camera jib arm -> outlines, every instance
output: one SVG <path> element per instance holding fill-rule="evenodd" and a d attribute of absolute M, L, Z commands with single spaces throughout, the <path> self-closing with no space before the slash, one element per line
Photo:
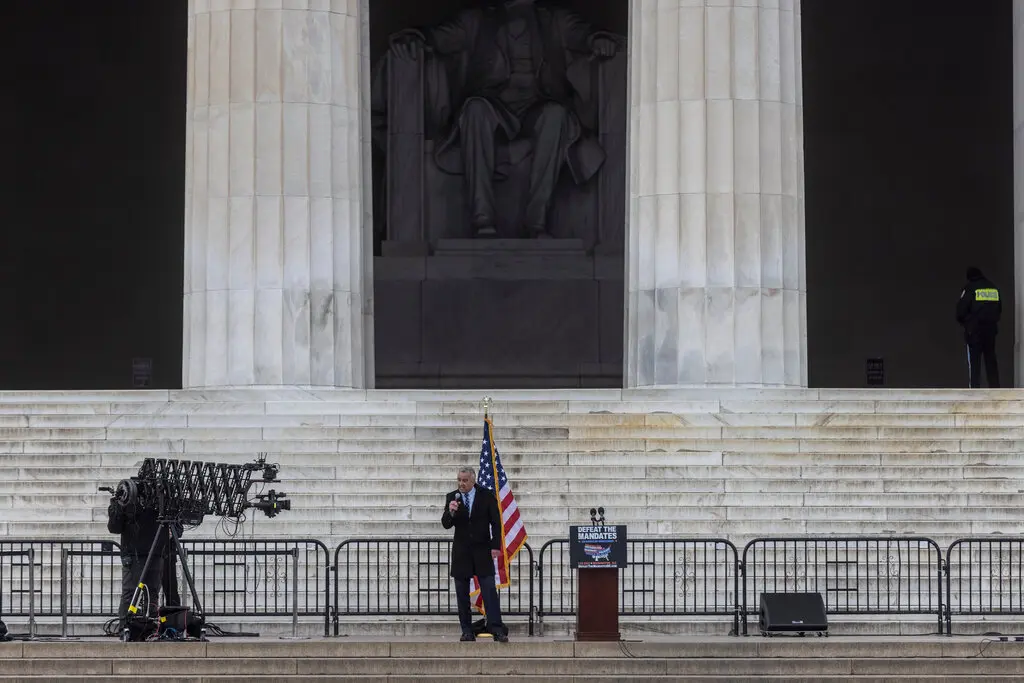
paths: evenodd
<path fill-rule="evenodd" d="M 148 590 L 144 580 L 162 542 L 169 541 L 178 557 L 193 600 L 193 609 L 202 624 L 203 608 L 181 543 L 180 530 L 184 525 L 200 524 L 207 514 L 241 520 L 246 509 L 256 508 L 271 518 L 290 507 L 291 502 L 287 495 L 271 489 L 267 494 L 257 494 L 254 500 L 249 500 L 249 492 L 253 484 L 277 483 L 278 464 L 267 464 L 264 453 L 253 462 L 240 465 L 191 461 L 147 458 L 143 462 L 136 477 L 121 481 L 112 493 L 112 501 L 127 509 L 156 513 L 158 525 L 129 608 L 129 616 L 138 618 L 142 599 Z M 260 472 L 261 479 L 252 480 L 253 472 Z M 129 631 L 126 627 L 121 638 L 127 640 Z M 107 486 L 100 490 L 112 491 Z"/>

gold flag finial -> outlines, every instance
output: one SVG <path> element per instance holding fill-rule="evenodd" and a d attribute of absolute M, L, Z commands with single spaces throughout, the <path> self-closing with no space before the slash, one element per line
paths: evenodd
<path fill-rule="evenodd" d="M 487 418 L 489 414 L 489 410 L 492 403 L 492 398 L 486 395 L 483 399 L 483 403 L 484 417 Z"/>

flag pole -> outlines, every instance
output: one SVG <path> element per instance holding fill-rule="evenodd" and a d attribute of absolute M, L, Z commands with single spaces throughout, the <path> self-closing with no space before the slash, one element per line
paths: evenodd
<path fill-rule="evenodd" d="M 489 408 L 492 402 L 491 396 L 485 396 L 483 399 L 483 406 L 484 416 L 485 420 L 488 419 L 489 413 Z"/>

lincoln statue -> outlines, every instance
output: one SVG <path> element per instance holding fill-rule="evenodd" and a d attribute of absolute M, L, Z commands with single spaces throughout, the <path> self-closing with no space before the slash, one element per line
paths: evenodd
<path fill-rule="evenodd" d="M 463 177 L 466 214 L 472 236 L 485 237 L 496 235 L 495 181 L 505 180 L 513 166 L 522 170 L 524 191 L 519 237 L 548 237 L 547 214 L 562 170 L 567 168 L 577 186 L 589 181 L 601 168 L 606 156 L 595 136 L 599 91 L 594 81 L 595 65 L 620 51 L 620 39 L 612 34 L 594 30 L 588 22 L 574 12 L 549 3 L 532 0 L 490 0 L 462 12 L 438 26 L 399 31 L 390 38 L 389 56 L 395 61 L 425 63 L 423 79 L 425 115 L 436 129 L 433 159 L 442 172 Z"/>

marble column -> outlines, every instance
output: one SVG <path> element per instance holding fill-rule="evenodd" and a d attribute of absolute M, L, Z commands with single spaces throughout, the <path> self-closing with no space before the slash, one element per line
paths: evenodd
<path fill-rule="evenodd" d="M 807 386 L 807 362 L 799 0 L 630 0 L 630 44 L 631 58 L 630 205 L 626 267 L 627 297 L 625 387 L 684 386 Z"/>
<path fill-rule="evenodd" d="M 373 385 L 372 229 L 369 172 L 369 115 L 360 96 L 368 76 L 368 0 L 188 0 L 188 56 L 183 387 L 285 385 L 366 388 Z"/>
<path fill-rule="evenodd" d="M 1014 318 L 1015 322 L 1014 341 L 1015 387 L 1024 387 L 1024 0 L 1013 0 L 1013 85 L 1014 203 L 1014 265 L 1015 299 Z"/>

